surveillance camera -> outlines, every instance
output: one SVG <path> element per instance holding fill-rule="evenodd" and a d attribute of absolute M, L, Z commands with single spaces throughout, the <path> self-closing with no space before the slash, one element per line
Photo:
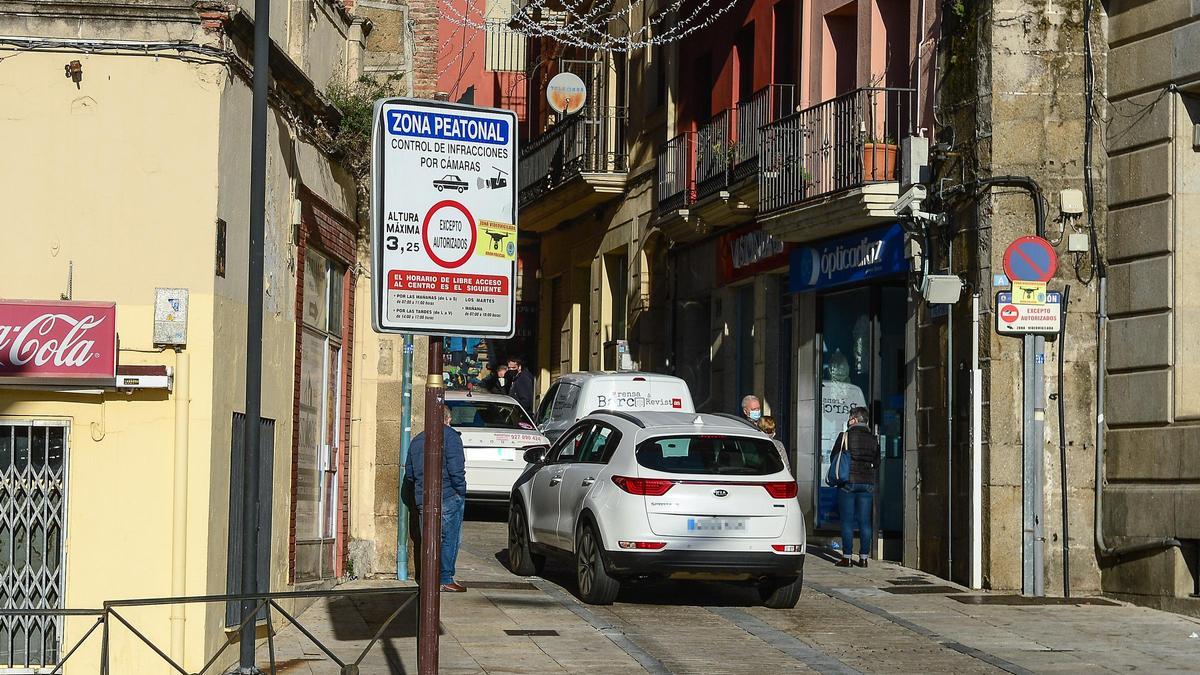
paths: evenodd
<path fill-rule="evenodd" d="M 923 185 L 917 184 L 913 184 L 905 193 L 899 197 L 893 206 L 893 211 L 897 216 L 910 215 L 919 210 L 924 200 L 927 196 L 927 190 Z"/>

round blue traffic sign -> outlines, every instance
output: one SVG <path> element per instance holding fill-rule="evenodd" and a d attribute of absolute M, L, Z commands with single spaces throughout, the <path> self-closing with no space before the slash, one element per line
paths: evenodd
<path fill-rule="evenodd" d="M 1046 282 L 1052 278 L 1057 268 L 1057 255 L 1052 245 L 1043 238 L 1035 236 L 1023 236 L 1013 241 L 1007 248 L 1003 257 L 1003 267 L 1008 278 L 1013 281 Z"/>

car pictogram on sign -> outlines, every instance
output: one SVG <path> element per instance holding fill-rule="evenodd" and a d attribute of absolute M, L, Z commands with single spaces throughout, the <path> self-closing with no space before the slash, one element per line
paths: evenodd
<path fill-rule="evenodd" d="M 1020 314 L 1018 308 L 1011 304 L 1003 306 L 1000 310 L 1000 319 L 1007 323 L 1013 323 L 1019 318 Z"/>
<path fill-rule="evenodd" d="M 446 189 L 455 190 L 461 193 L 465 192 L 468 188 L 469 184 L 461 179 L 458 175 L 445 175 L 443 178 L 432 181 L 433 186 L 440 192 Z"/>

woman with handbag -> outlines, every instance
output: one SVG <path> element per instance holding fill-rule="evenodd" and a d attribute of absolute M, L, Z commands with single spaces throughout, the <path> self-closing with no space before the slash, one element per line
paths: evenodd
<path fill-rule="evenodd" d="M 839 567 L 867 567 L 873 540 L 873 498 L 880 455 L 878 439 L 869 427 L 869 411 L 863 407 L 855 407 L 850 411 L 846 430 L 840 434 L 835 441 L 827 483 L 838 488 L 838 500 L 841 523 L 842 557 L 835 565 Z M 859 533 L 859 553 L 856 560 L 852 554 L 855 528 Z"/>

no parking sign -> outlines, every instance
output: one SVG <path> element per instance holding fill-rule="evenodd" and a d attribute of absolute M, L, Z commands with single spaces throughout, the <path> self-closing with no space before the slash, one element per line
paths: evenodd
<path fill-rule="evenodd" d="M 514 331 L 517 236 L 516 213 L 516 115 L 510 111 L 423 100 L 397 98 L 376 102 L 373 140 L 372 247 L 373 325 L 378 332 L 455 336 L 513 337 Z"/>

